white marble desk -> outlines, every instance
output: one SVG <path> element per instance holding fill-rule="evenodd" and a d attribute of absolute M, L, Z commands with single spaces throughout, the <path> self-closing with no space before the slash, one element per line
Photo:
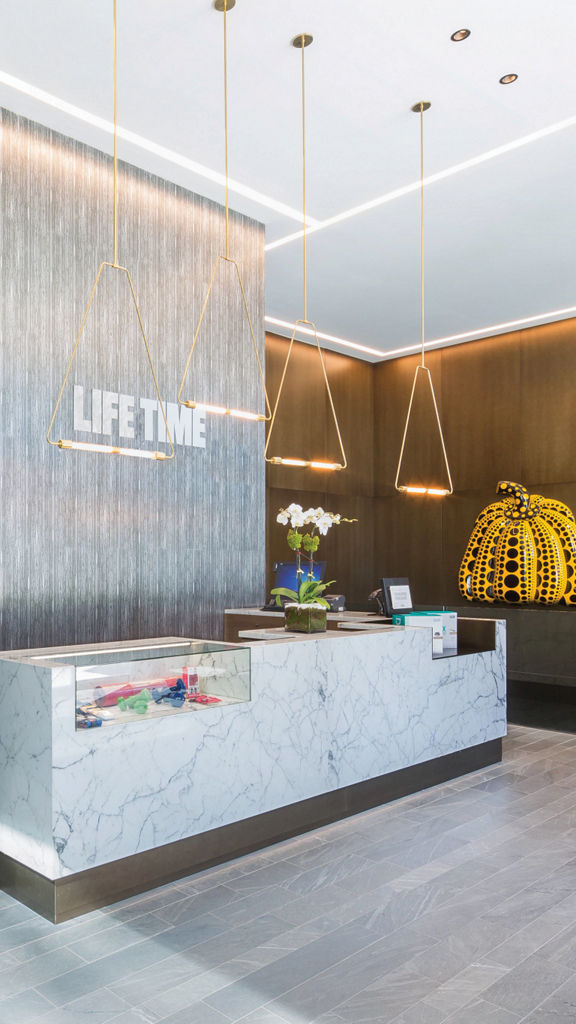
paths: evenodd
<path fill-rule="evenodd" d="M 493 622 L 493 649 L 444 660 L 431 659 L 431 630 L 398 628 L 251 642 L 251 701 L 233 706 L 208 708 L 201 714 L 147 720 L 95 730 L 75 731 L 74 688 L 64 681 L 60 667 L 47 672 L 15 657 L 0 659 L 0 884 L 53 919 L 63 919 L 230 857 L 498 760 L 506 725 L 505 624 Z M 56 899 L 53 915 L 45 903 Z"/>

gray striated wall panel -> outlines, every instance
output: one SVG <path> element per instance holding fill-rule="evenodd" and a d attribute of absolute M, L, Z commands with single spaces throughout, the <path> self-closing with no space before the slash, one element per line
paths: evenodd
<path fill-rule="evenodd" d="M 0 129 L 1 216 L 0 475 L 0 649 L 177 634 L 216 638 L 223 636 L 223 608 L 261 602 L 264 594 L 265 527 L 264 426 L 208 416 L 205 449 L 178 445 L 176 460 L 165 464 L 135 459 L 60 451 L 47 445 L 44 434 L 100 262 L 112 257 L 112 167 L 110 157 L 2 110 Z M 223 207 L 132 167 L 120 165 L 119 262 L 130 269 L 165 402 L 173 403 L 214 261 L 225 245 Z M 98 293 L 69 383 L 154 398 L 153 386 L 122 275 L 109 270 Z M 189 397 L 222 400 L 248 409 L 262 406 L 238 292 L 223 277 L 215 290 L 191 375 Z M 262 360 L 264 356 L 264 237 L 261 225 L 235 214 L 231 216 L 231 254 L 240 264 Z M 54 436 L 72 436 L 72 388 L 63 401 Z M 218 383 L 216 394 L 206 392 L 209 377 Z M 87 433 L 76 439 L 107 441 Z"/>

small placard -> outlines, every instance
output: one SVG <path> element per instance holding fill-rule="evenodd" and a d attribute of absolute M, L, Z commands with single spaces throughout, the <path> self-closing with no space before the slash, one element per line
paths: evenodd
<path fill-rule="evenodd" d="M 408 578 L 382 578 L 382 591 L 384 599 L 384 603 L 387 616 L 392 616 L 393 614 L 409 612 L 413 610 L 413 605 Z"/>

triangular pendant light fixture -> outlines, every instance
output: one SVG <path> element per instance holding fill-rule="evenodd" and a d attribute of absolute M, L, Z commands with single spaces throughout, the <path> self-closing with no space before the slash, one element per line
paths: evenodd
<path fill-rule="evenodd" d="M 415 371 L 395 479 L 395 489 L 403 493 L 442 497 L 453 493 L 453 486 L 439 413 L 431 373 L 425 362 L 425 302 L 424 279 L 424 160 L 423 115 L 431 106 L 430 102 L 420 101 L 411 108 L 412 112 L 420 114 L 420 246 L 421 268 L 421 360 Z M 432 484 L 401 483 L 402 465 L 418 383 L 423 385 L 431 398 L 446 475 L 447 488 L 443 481 Z"/>
<path fill-rule="evenodd" d="M 315 324 L 308 320 L 307 309 L 307 226 L 306 199 L 306 114 L 305 91 L 305 49 L 314 41 L 310 34 L 301 33 L 292 40 L 292 45 L 301 51 L 302 139 L 303 218 L 303 292 L 304 298 L 302 319 L 296 321 L 292 334 L 268 433 L 265 450 L 266 461 L 271 464 L 336 471 L 345 469 L 348 465 L 327 374 L 324 359 Z M 284 456 L 269 453 L 273 448 L 272 441 L 276 419 L 296 334 L 299 326 L 312 330 L 321 366 L 322 374 L 328 397 L 331 414 L 334 422 L 339 445 L 341 461 L 337 462 L 319 459 L 310 459 L 291 452 Z"/>
<path fill-rule="evenodd" d="M 139 309 L 133 284 L 129 271 L 118 263 L 118 176 L 117 143 L 117 0 L 113 0 L 113 80 L 114 102 L 114 132 L 113 185 L 114 194 L 113 209 L 113 262 L 103 261 L 100 265 L 81 324 L 52 415 L 47 432 L 47 442 L 63 450 L 78 450 L 110 455 L 124 455 L 159 461 L 166 461 L 174 458 L 175 452 L 168 426 L 164 407 L 141 314 Z M 165 437 L 170 449 L 170 453 L 139 448 L 123 447 L 65 439 L 53 440 L 51 435 L 56 418 L 87 322 L 104 268 L 108 268 L 125 276 L 129 286 L 130 301 L 133 305 L 139 333 L 143 341 L 158 403 L 158 416 L 163 422 Z"/>
<path fill-rule="evenodd" d="M 224 58 L 224 125 L 225 149 L 225 254 L 217 257 L 203 304 L 178 392 L 177 399 L 180 404 L 188 408 L 202 407 L 206 412 L 221 415 L 226 415 L 247 420 L 270 422 L 272 414 L 265 383 L 265 378 L 239 266 L 230 254 L 229 207 L 228 149 L 228 102 L 227 47 L 227 13 L 236 5 L 236 0 L 214 0 L 214 8 L 224 14 L 224 42 L 223 46 Z M 226 404 L 216 404 L 205 396 L 192 399 L 182 398 L 191 364 L 200 335 L 212 290 L 219 272 L 226 269 L 226 265 L 232 266 L 235 272 L 232 278 L 238 282 L 242 300 L 242 304 L 249 330 L 255 359 L 263 394 L 265 412 L 233 408 Z"/>

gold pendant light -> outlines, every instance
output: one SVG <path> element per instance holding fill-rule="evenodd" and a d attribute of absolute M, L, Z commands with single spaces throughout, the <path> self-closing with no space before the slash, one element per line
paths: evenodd
<path fill-rule="evenodd" d="M 235 6 L 237 0 L 214 0 L 214 8 L 224 14 L 224 129 L 225 151 L 225 255 L 219 255 L 216 260 L 194 335 L 177 396 L 179 404 L 193 409 L 200 405 L 207 413 L 226 415 L 247 420 L 269 422 L 271 418 L 271 410 L 265 383 L 264 373 L 259 354 L 239 266 L 230 256 L 228 154 L 228 100 L 227 67 L 227 12 Z M 200 398 L 183 400 L 182 395 L 204 319 L 212 290 L 219 270 L 226 264 L 233 266 L 240 291 L 244 310 L 248 325 L 264 398 L 265 414 L 255 411 L 237 409 Z"/>
<path fill-rule="evenodd" d="M 424 150 L 423 115 L 431 106 L 430 102 L 420 101 L 411 108 L 412 112 L 419 113 L 420 117 L 420 249 L 421 273 L 421 360 L 415 371 L 395 480 L 395 489 L 403 493 L 443 497 L 453 493 L 453 486 L 439 413 L 431 373 L 425 362 L 425 302 L 424 279 Z M 433 406 L 447 478 L 448 486 L 427 486 L 400 483 L 402 464 L 417 384 L 420 378 L 421 374 L 424 383 L 428 385 Z"/>
<path fill-rule="evenodd" d="M 47 431 L 47 442 L 63 450 L 77 450 L 112 455 L 123 455 L 159 461 L 166 461 L 174 458 L 175 452 L 168 426 L 164 407 L 148 343 L 131 276 L 127 268 L 118 264 L 118 184 L 117 151 L 117 0 L 113 0 L 113 104 L 114 108 L 113 205 L 113 260 L 102 262 L 98 271 L 58 396 Z M 94 299 L 104 268 L 109 268 L 126 276 L 129 287 L 129 293 L 133 303 L 139 331 L 143 341 L 153 381 L 158 403 L 158 412 L 162 419 L 167 441 L 170 448 L 170 454 L 158 451 L 61 439 L 54 441 L 51 436 L 54 424 Z"/>
<path fill-rule="evenodd" d="M 302 139 L 303 221 L 303 318 L 295 322 L 281 378 L 265 448 L 265 457 L 267 462 L 272 464 L 324 470 L 338 471 L 347 468 L 347 461 L 327 374 L 324 359 L 315 324 L 308 320 L 307 303 L 307 234 L 306 191 L 306 116 L 305 93 L 305 49 L 314 41 L 310 34 L 301 33 L 292 40 L 292 45 L 301 51 Z M 269 454 L 276 418 L 296 334 L 299 326 L 303 326 L 313 331 L 331 411 L 337 434 L 341 457 L 341 462 L 334 462 L 295 457 L 291 454 L 287 457 Z"/>

